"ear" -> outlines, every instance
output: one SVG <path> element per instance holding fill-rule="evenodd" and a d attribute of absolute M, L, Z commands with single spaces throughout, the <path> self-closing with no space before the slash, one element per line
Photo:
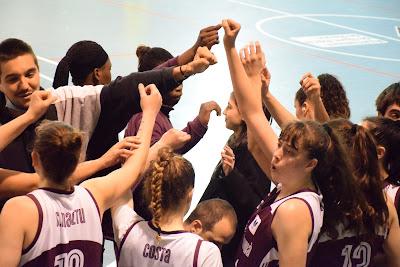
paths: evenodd
<path fill-rule="evenodd" d="M 195 220 L 191 223 L 189 229 L 190 227 L 189 231 L 198 235 L 199 235 L 203 232 L 203 228 L 202 223 L 200 220 L 197 219 Z"/>
<path fill-rule="evenodd" d="M 318 160 L 316 159 L 311 159 L 307 164 L 305 168 L 305 169 L 311 173 L 317 165 L 318 164 Z"/>
<path fill-rule="evenodd" d="M 38 172 L 41 167 L 40 157 L 39 156 L 37 152 L 33 151 L 31 152 L 32 164 L 32 165 L 36 172 Z"/>
<path fill-rule="evenodd" d="M 380 160 L 384 158 L 386 151 L 384 147 L 379 145 L 377 145 L 377 152 L 378 160 Z"/>
<path fill-rule="evenodd" d="M 95 68 L 92 73 L 93 75 L 93 82 L 96 86 L 98 84 L 100 79 L 101 73 L 101 69 L 99 68 Z"/>

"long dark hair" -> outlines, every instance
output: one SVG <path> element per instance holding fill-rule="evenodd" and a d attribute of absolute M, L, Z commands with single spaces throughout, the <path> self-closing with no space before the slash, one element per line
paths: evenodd
<path fill-rule="evenodd" d="M 349 222 L 348 228 L 353 229 L 359 234 L 363 229 L 363 210 L 362 206 L 365 200 L 355 182 L 348 159 L 337 136 L 327 124 L 322 125 L 316 122 L 310 121 L 296 121 L 290 123 L 283 129 L 279 138 L 283 141 L 287 142 L 294 147 L 305 151 L 310 159 L 314 159 L 319 160 L 310 177 L 319 189 L 323 196 L 324 212 L 324 223 L 322 228 L 322 232 L 326 232 L 331 238 L 336 238 L 338 234 L 336 227 L 341 223 L 347 221 Z"/>
<path fill-rule="evenodd" d="M 387 225 L 388 221 L 388 210 L 385 196 L 382 190 L 383 185 L 380 176 L 376 146 L 373 136 L 363 127 L 344 119 L 338 119 L 327 122 L 342 139 L 344 146 L 349 153 L 351 159 L 353 164 L 353 172 L 355 176 L 357 184 L 364 194 L 367 201 L 363 211 L 364 215 L 363 217 L 366 228 L 366 234 L 371 237 L 375 235 L 377 230 L 381 227 Z"/>
<path fill-rule="evenodd" d="M 385 148 L 385 153 L 383 159 L 383 166 L 388 174 L 386 181 L 395 185 L 400 185 L 400 121 L 394 121 L 390 119 L 382 117 L 369 117 L 364 119 L 370 132 L 374 137 L 377 143 Z"/>

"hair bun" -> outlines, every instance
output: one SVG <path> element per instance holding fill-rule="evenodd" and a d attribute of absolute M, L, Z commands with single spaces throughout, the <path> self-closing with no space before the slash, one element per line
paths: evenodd
<path fill-rule="evenodd" d="M 151 47 L 145 46 L 146 45 L 141 45 L 137 47 L 136 52 L 137 57 L 140 58 L 151 50 Z"/>

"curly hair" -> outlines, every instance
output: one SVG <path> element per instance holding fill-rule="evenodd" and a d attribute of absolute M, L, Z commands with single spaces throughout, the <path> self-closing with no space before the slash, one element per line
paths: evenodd
<path fill-rule="evenodd" d="M 351 114 L 349 106 L 349 101 L 347 97 L 343 86 L 337 78 L 330 74 L 321 74 L 317 77 L 321 86 L 321 98 L 325 108 L 328 114 L 331 119 L 340 118 L 349 119 Z M 296 93 L 295 100 L 297 100 L 300 105 L 303 105 L 308 98 L 301 87 Z"/>
<path fill-rule="evenodd" d="M 195 174 L 191 163 L 180 155 L 173 153 L 171 149 L 167 148 L 164 148 L 159 151 L 157 159 L 151 162 L 150 166 L 144 175 L 144 197 L 149 205 L 153 217 L 152 221 L 158 230 L 157 240 L 160 238 L 160 220 L 165 212 L 178 210 L 182 205 L 188 203 L 183 203 L 188 193 L 194 186 L 194 182 Z"/>

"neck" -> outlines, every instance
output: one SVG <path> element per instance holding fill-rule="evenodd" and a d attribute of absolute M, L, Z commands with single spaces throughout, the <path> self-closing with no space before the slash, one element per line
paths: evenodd
<path fill-rule="evenodd" d="M 310 177 L 309 178 L 299 179 L 294 181 L 286 182 L 282 182 L 281 185 L 281 191 L 279 194 L 279 198 L 285 197 L 294 193 L 295 193 L 300 190 L 305 189 L 309 189 L 315 191 L 316 191 L 316 188 Z"/>
<path fill-rule="evenodd" d="M 379 163 L 379 171 L 382 182 L 383 181 L 387 178 L 388 178 L 389 174 L 388 173 L 383 166 L 383 164 L 381 163 Z"/>
<path fill-rule="evenodd" d="M 162 231 L 171 231 L 184 230 L 184 225 L 183 221 L 184 213 L 180 212 L 168 212 L 164 214 L 161 216 L 159 224 Z"/>
<path fill-rule="evenodd" d="M 51 181 L 50 179 L 46 178 L 42 178 L 42 179 L 39 185 L 39 188 L 42 187 L 55 189 L 67 191 L 71 191 L 73 187 L 74 186 L 67 182 L 68 180 L 62 184 L 59 184 Z"/>

